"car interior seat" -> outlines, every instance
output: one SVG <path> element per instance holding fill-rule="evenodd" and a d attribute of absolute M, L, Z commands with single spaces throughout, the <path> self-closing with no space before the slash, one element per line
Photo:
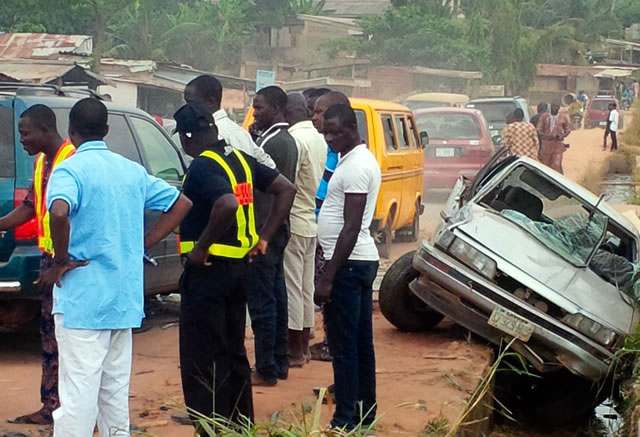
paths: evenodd
<path fill-rule="evenodd" d="M 539 198 L 520 187 L 512 186 L 507 186 L 502 191 L 497 198 L 490 202 L 491 207 L 498 211 L 509 209 L 517 211 L 523 214 L 533 221 L 542 221 L 543 203 Z"/>

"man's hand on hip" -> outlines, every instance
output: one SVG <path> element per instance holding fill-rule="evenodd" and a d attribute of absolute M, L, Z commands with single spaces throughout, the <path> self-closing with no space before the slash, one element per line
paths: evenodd
<path fill-rule="evenodd" d="M 51 288 L 55 285 L 61 288 L 61 279 L 64 274 L 76 268 L 85 266 L 89 264 L 89 261 L 85 260 L 80 261 L 66 260 L 65 262 L 59 263 L 55 262 L 53 266 L 44 270 L 41 270 L 38 279 L 35 283 L 41 292 Z"/>

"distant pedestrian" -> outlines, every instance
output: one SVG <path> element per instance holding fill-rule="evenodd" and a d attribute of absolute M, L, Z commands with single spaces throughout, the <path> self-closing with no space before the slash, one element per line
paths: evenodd
<path fill-rule="evenodd" d="M 39 266 L 41 274 L 53 266 L 53 250 L 49 226 L 49 214 L 46 208 L 46 193 L 49 177 L 56 166 L 75 153 L 75 147 L 67 140 L 63 140 L 57 130 L 55 112 L 45 105 L 38 104 L 30 107 L 21 114 L 18 125 L 20 140 L 26 152 L 31 156 L 35 156 L 33 183 L 24 201 L 8 214 L 0 218 L 0 231 L 6 231 L 28 223 L 32 218 L 36 221 L 38 237 L 38 247 L 42 253 Z M 51 312 L 53 303 L 53 287 L 48 287 L 41 292 L 40 338 L 42 349 L 42 375 L 40 389 L 40 399 L 43 405 L 39 411 L 10 420 L 11 423 L 44 425 L 53 423 L 52 412 L 59 407 L 58 386 L 58 350 L 55 334 L 54 316 Z"/>
<path fill-rule="evenodd" d="M 275 164 L 271 157 L 255 144 L 251 136 L 240 126 L 231 120 L 225 110 L 221 108 L 223 89 L 219 80 L 212 76 L 208 75 L 200 75 L 188 83 L 184 91 L 184 100 L 188 103 L 198 103 L 204 105 L 211 112 L 219 132 L 220 139 L 224 139 L 228 145 L 245 153 L 255 158 L 258 162 L 271 168 L 275 168 Z"/>
<path fill-rule="evenodd" d="M 537 123 L 538 125 L 539 120 L 544 113 L 547 112 L 548 104 L 544 102 L 540 102 L 537 106 L 537 113 L 532 117 L 530 121 L 534 128 L 537 128 Z"/>
<path fill-rule="evenodd" d="M 603 150 L 606 150 L 607 146 L 607 138 L 610 134 L 611 138 L 611 151 L 617 150 L 617 134 L 619 123 L 619 118 L 620 116 L 615 103 L 610 103 L 608 106 L 609 111 L 607 119 L 607 125 L 605 130 Z"/>
<path fill-rule="evenodd" d="M 540 153 L 540 162 L 563 174 L 562 162 L 566 147 L 564 140 L 570 133 L 570 125 L 567 115 L 563 113 L 559 113 L 560 105 L 554 102 L 551 106 L 551 112 L 544 113 L 538 122 L 538 129 L 542 142 Z"/>
<path fill-rule="evenodd" d="M 129 388 L 132 358 L 132 328 L 140 327 L 144 314 L 144 272 L 143 261 L 145 250 L 158 243 L 178 225 L 191 206 L 191 202 L 163 180 L 150 176 L 142 166 L 108 150 L 107 145 L 103 140 L 108 131 L 106 106 L 97 99 L 87 98 L 75 103 L 69 114 L 69 138 L 78 146 L 76 154 L 58 165 L 51 175 L 47 195 L 47 207 L 50 213 L 51 236 L 54 249 L 53 267 L 46 271 L 40 281 L 42 289 L 55 285 L 53 310 L 59 353 L 59 382 L 60 408 L 54 411 L 54 437 L 93 437 L 96 422 L 102 437 L 129 436 Z M 160 220 L 145 234 L 144 227 L 145 209 L 163 211 Z"/>
<path fill-rule="evenodd" d="M 536 128 L 530 123 L 524 122 L 524 111 L 518 107 L 513 113 L 514 122 L 507 125 L 502 134 L 502 145 L 508 148 L 511 155 L 516 156 L 525 156 L 533 159 L 538 160 L 539 144 L 538 134 Z"/>
<path fill-rule="evenodd" d="M 244 344 L 246 319 L 247 290 L 249 283 L 248 264 L 253 256 L 254 262 L 267 255 L 271 238 L 288 214 L 295 195 L 295 187 L 275 170 L 261 164 L 249 155 L 229 147 L 224 140 L 220 140 L 216 126 L 210 112 L 200 104 L 186 104 L 174 116 L 181 143 L 185 152 L 194 159 L 189 168 L 184 183 L 184 193 L 193 200 L 193 208 L 180 224 L 180 251 L 185 267 L 180 283 L 181 292 L 180 317 L 180 367 L 184 397 L 197 433 L 202 436 L 209 435 L 198 425 L 196 412 L 208 417 L 219 417 L 239 423 L 244 419 L 254 420 L 251 381 L 251 372 Z M 272 207 L 262 229 L 257 228 L 254 198 L 257 190 L 274 194 Z"/>
<path fill-rule="evenodd" d="M 290 228 L 288 214 L 286 219 L 271 237 L 266 255 L 255 259 L 249 267 L 250 286 L 247 292 L 248 308 L 254 334 L 256 363 L 252 379 L 253 385 L 274 386 L 278 379 L 287 379 L 289 366 L 301 367 L 303 362 L 288 359 L 289 334 L 288 329 L 288 309 L 284 267 L 284 252 L 289 240 Z M 279 172 L 290 182 L 295 182 L 298 153 L 296 142 L 288 131 L 289 127 L 285 115 L 287 103 L 287 95 L 280 87 L 270 86 L 260 90 L 255 97 L 253 103 L 255 123 L 262 132 L 256 144 L 272 157 Z M 255 200 L 255 209 L 258 228 L 262 227 L 271 208 L 272 194 L 257 192 Z"/>
<path fill-rule="evenodd" d="M 632 86 L 633 94 L 634 98 L 634 102 L 638 100 L 638 97 L 640 97 L 640 85 L 637 80 L 634 80 Z"/>
<path fill-rule="evenodd" d="M 330 148 L 340 155 L 340 160 L 328 187 L 327 195 L 318 217 L 318 238 L 328 262 L 316 288 L 314 298 L 317 305 L 324 305 L 330 347 L 333 361 L 336 407 L 331 426 L 350 430 L 360 424 L 365 427 L 372 425 L 376 415 L 376 385 L 372 319 L 372 287 L 378 267 L 379 256 L 370 230 L 381 181 L 381 173 L 377 161 L 366 145 L 360 139 L 355 112 L 349 105 L 332 105 L 323 115 L 323 133 Z"/>
<path fill-rule="evenodd" d="M 313 302 L 315 258 L 317 239 L 317 228 L 315 212 L 315 196 L 324 170 L 327 153 L 327 145 L 323 137 L 316 129 L 311 122 L 306 100 L 301 93 L 289 94 L 286 115 L 287 121 L 290 125 L 289 132 L 295 140 L 298 148 L 298 162 L 295 182 L 298 190 L 290 215 L 291 233 L 284 257 L 284 268 L 287 287 L 289 322 L 289 345 L 290 359 L 292 363 L 304 363 L 311 358 L 309 342 L 314 324 L 315 311 Z"/>

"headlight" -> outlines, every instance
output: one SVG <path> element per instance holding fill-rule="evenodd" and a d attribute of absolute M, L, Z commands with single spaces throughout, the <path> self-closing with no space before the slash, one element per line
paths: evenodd
<path fill-rule="evenodd" d="M 609 347 L 613 346 L 617 338 L 617 334 L 613 330 L 609 329 L 581 314 L 567 314 L 562 319 L 563 322 L 573 327 L 585 335 L 603 345 Z"/>
<path fill-rule="evenodd" d="M 452 255 L 462 262 L 468 265 L 481 274 L 489 279 L 494 279 L 496 272 L 496 262 L 459 238 L 456 238 L 448 249 L 451 255 Z"/>
<path fill-rule="evenodd" d="M 445 250 L 448 249 L 451 244 L 455 238 L 454 234 L 450 231 L 448 230 L 444 230 L 438 237 L 436 244 Z"/>

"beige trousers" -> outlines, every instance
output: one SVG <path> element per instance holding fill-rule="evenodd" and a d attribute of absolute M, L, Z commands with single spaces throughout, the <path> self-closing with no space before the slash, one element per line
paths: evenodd
<path fill-rule="evenodd" d="M 316 241 L 316 237 L 307 237 L 291 234 L 290 239 L 284 253 L 284 269 L 287 291 L 289 323 L 289 329 L 301 331 L 305 328 L 314 328 L 314 305 L 313 300 Z"/>

